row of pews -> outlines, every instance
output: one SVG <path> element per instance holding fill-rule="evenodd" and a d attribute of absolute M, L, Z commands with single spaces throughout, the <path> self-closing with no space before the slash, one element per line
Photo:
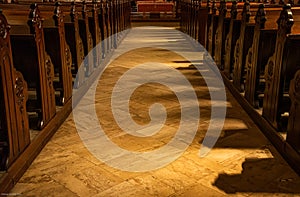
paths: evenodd
<path fill-rule="evenodd" d="M 180 3 L 182 15 L 180 26 L 183 32 L 187 33 L 198 42 L 205 47 L 214 60 L 222 74 L 225 82 L 249 114 L 256 122 L 271 141 L 298 173 L 300 173 L 300 73 L 300 3 L 292 0 L 287 1 L 279 0 L 278 2 L 265 0 L 256 2 L 252 1 L 241 2 L 215 1 L 209 2 L 182 0 Z"/>
<path fill-rule="evenodd" d="M 94 72 L 119 44 L 130 26 L 130 2 L 126 0 L 111 0 L 113 1 L 73 2 L 46 2 L 42 3 L 24 2 L 0 4 L 0 103 L 1 107 L 0 114 L 0 193 L 9 191 L 18 180 L 33 160 L 71 111 L 72 105 L 73 88 L 83 95 L 90 78 Z M 33 138 L 34 131 L 38 134 Z"/>

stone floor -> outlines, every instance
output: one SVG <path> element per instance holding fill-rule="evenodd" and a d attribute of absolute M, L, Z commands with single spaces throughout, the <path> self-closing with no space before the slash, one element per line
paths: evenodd
<path fill-rule="evenodd" d="M 208 88 L 209 81 L 203 78 L 211 71 L 203 69 L 199 71 L 206 51 L 199 52 L 199 62 L 188 61 L 183 53 L 194 47 L 192 41 L 188 40 L 178 31 L 170 27 L 137 27 L 130 30 L 120 46 L 115 52 L 110 63 L 102 74 L 100 79 L 91 87 L 87 97 L 83 99 L 38 156 L 24 175 L 9 194 L 28 196 L 144 196 L 223 196 L 227 195 L 244 196 L 300 196 L 300 177 L 292 170 L 244 111 L 231 94 L 226 90 L 227 101 L 211 101 L 211 91 L 220 92 L 222 87 Z M 220 120 L 222 111 L 221 104 L 227 105 L 226 119 L 220 135 L 207 135 L 210 123 L 215 122 L 211 119 L 213 105 L 220 114 Z M 188 79 L 195 94 L 198 106 L 194 106 L 195 102 L 188 96 L 178 97 L 174 90 L 186 95 L 190 95 L 184 82 L 178 82 L 180 76 Z M 176 136 L 178 131 L 185 122 L 181 121 L 183 114 L 192 111 L 186 120 L 187 124 L 184 134 Z M 128 71 L 139 65 L 144 65 L 147 63 L 139 73 L 134 75 Z M 213 140 L 219 138 L 207 155 L 200 157 L 199 150 L 208 150 L 213 144 Z M 123 130 L 133 128 L 139 128 L 128 134 Z M 200 110 L 200 118 L 190 115 Z M 147 75 L 150 71 L 153 77 L 150 81 Z M 165 69 L 164 65 L 168 65 L 173 71 Z M 118 152 L 116 147 L 127 152 L 123 153 Z M 160 80 L 170 84 L 161 84 L 156 80 Z M 129 105 L 129 109 L 122 108 L 124 104 Z M 196 124 L 195 137 L 192 131 Z M 182 103 L 187 106 L 187 110 L 183 109 Z M 102 129 L 103 133 L 99 134 L 98 129 Z M 166 150 L 161 153 L 155 150 Z M 211 77 L 212 82 L 218 80 Z M 158 102 L 162 105 L 152 105 Z M 187 140 L 191 134 L 192 140 Z M 163 104 L 166 114 L 162 109 Z M 171 46 L 172 50 L 165 46 Z M 162 125 L 160 121 L 165 119 Z M 179 54 L 180 48 L 183 52 Z M 162 68 L 160 73 L 158 68 Z M 135 121 L 130 122 L 131 118 Z"/>

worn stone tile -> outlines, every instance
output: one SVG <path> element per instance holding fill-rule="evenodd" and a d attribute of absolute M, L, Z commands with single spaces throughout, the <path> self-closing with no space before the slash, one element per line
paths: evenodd
<path fill-rule="evenodd" d="M 52 182 L 42 183 L 20 183 L 15 186 L 9 193 L 14 194 L 19 194 L 22 196 L 44 196 L 55 197 L 59 195 L 60 196 L 66 196 L 75 197 L 79 195 L 77 195 L 60 184 L 54 181 L 50 181 Z"/>
<path fill-rule="evenodd" d="M 186 188 L 187 188 L 191 187 L 197 183 L 195 179 L 189 177 L 184 174 L 177 171 L 173 171 L 172 169 L 168 168 L 164 168 L 157 170 L 150 174 L 154 177 L 161 182 L 167 185 L 174 190 L 175 193 L 179 193 Z"/>
<path fill-rule="evenodd" d="M 88 168 L 87 168 L 73 172 L 71 176 L 72 176 L 73 179 L 89 188 L 90 191 L 95 191 L 93 192 L 99 193 L 108 189 L 124 181 L 124 180 L 110 172 L 107 171 L 98 166 L 93 166 Z M 85 194 L 90 195 L 94 195 L 95 193 L 88 192 Z M 68 185 L 75 187 L 76 187 L 76 183 L 75 185 L 71 184 Z M 65 180 L 68 181 L 68 179 Z M 80 195 L 83 196 L 85 195 Z"/>
<path fill-rule="evenodd" d="M 153 196 L 153 195 L 147 192 L 143 186 L 131 180 L 127 181 L 125 181 L 100 193 L 97 195 L 94 196 L 97 197 L 123 197 L 136 196 L 140 196 L 149 197 Z"/>
<path fill-rule="evenodd" d="M 189 189 L 183 189 L 185 190 L 181 191 L 180 192 L 173 195 L 175 197 L 197 197 L 203 195 L 207 196 L 208 197 L 213 197 L 226 196 L 226 195 L 212 189 L 198 183 L 192 187 L 187 188 Z"/>
<path fill-rule="evenodd" d="M 29 183 L 34 184 L 45 183 L 52 182 L 53 181 L 49 175 L 45 173 L 40 171 L 40 169 L 36 168 L 31 168 L 31 166 L 21 178 L 19 181 L 19 183 Z"/>
<path fill-rule="evenodd" d="M 174 187 L 173 187 L 165 182 L 159 177 L 155 176 L 155 174 L 151 175 L 152 174 L 145 176 L 141 177 L 139 176 L 134 178 L 128 181 L 134 185 L 137 185 L 142 186 L 143 190 L 150 194 L 152 196 L 168 196 L 174 193 Z"/>
<path fill-rule="evenodd" d="M 213 172 L 212 170 L 208 168 L 209 167 L 203 164 L 204 163 L 198 162 L 198 163 L 192 160 L 187 159 L 184 155 L 180 157 L 176 160 L 168 165 L 164 168 L 162 170 L 164 169 L 168 169 L 169 171 L 178 173 L 186 176 L 187 177 L 195 183 L 199 180 Z"/>

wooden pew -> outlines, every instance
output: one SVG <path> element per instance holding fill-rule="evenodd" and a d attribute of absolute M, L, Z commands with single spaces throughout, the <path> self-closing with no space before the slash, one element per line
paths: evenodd
<path fill-rule="evenodd" d="M 217 12 L 217 5 L 215 0 L 214 0 L 212 4 L 211 10 L 209 14 L 208 15 L 207 37 L 207 46 L 206 48 L 209 53 L 213 58 L 214 55 L 214 48 L 215 36 L 214 36 L 216 32 L 218 19 Z"/>
<path fill-rule="evenodd" d="M 71 27 L 69 32 L 70 34 L 73 28 L 77 29 L 77 24 L 78 22 L 79 39 L 75 34 L 75 38 L 79 40 L 77 45 L 80 45 L 81 41 L 83 42 L 84 54 L 85 58 L 84 63 L 84 69 L 87 77 L 93 72 L 95 67 L 97 67 L 105 56 L 105 47 L 102 42 L 103 40 L 103 34 L 107 26 L 102 26 L 102 7 L 101 3 L 96 1 L 90 2 L 83 1 L 82 4 L 80 4 L 73 2 L 71 4 L 71 12 L 67 11 L 71 3 L 66 2 L 62 3 L 63 10 L 69 15 L 72 23 L 72 26 L 70 22 L 69 26 Z M 80 80 L 78 80 L 79 86 L 84 82 L 84 76 L 76 75 Z M 88 55 L 90 51 L 93 55 Z M 80 74 L 83 72 L 77 72 Z"/>
<path fill-rule="evenodd" d="M 123 24 L 122 27 L 123 25 L 122 29 L 125 30 L 130 27 L 130 1 L 128 0 L 121 0 L 121 17 L 123 22 L 122 22 Z M 122 17 L 123 16 L 125 17 Z"/>
<path fill-rule="evenodd" d="M 57 95 L 57 104 L 63 105 L 71 98 L 72 94 L 72 72 L 71 74 L 72 59 L 70 49 L 66 42 L 65 38 L 64 15 L 58 3 L 54 4 L 48 4 L 43 5 L 39 5 L 40 14 L 43 19 L 43 25 L 45 45 L 46 51 L 49 55 L 54 66 L 55 77 L 54 80 L 54 86 L 59 95 Z M 26 12 L 28 7 L 30 6 L 30 3 L 20 3 L 18 4 L 7 4 L 2 6 L 8 13 L 9 9 L 12 13 L 9 15 L 12 15 L 16 12 Z"/>
<path fill-rule="evenodd" d="M 93 72 L 94 68 L 100 64 L 102 58 L 101 57 L 101 51 L 98 52 L 99 49 L 97 47 L 93 52 L 93 54 L 88 56 L 88 53 L 92 51 L 97 45 L 100 41 L 101 37 L 101 33 L 98 20 L 98 14 L 99 10 L 98 5 L 95 0 L 92 2 L 82 1 L 82 3 L 78 3 L 72 2 L 64 2 L 60 3 L 63 11 L 67 17 L 68 34 L 73 34 L 75 29 L 76 34 L 71 37 L 74 37 L 67 42 L 70 43 L 76 39 L 76 45 L 80 48 L 79 55 L 77 51 L 76 56 L 82 57 L 81 49 L 83 44 L 84 54 L 85 58 L 84 65 L 85 75 L 88 76 Z M 79 38 L 77 32 L 77 28 L 79 33 Z M 85 77 L 81 76 L 80 78 L 82 79 Z M 78 61 L 79 62 L 81 61 L 81 57 Z M 73 50 L 73 51 L 75 55 L 75 50 Z M 82 80 L 78 80 L 81 82 L 82 82 Z"/>
<path fill-rule="evenodd" d="M 249 49 L 246 59 L 246 67 L 247 71 L 246 75 L 245 94 L 246 99 L 253 107 L 257 108 L 263 105 L 260 97 L 258 96 L 263 95 L 264 87 L 264 81 L 263 77 L 264 73 L 264 68 L 267 63 L 268 59 L 274 52 L 275 44 L 277 29 L 276 21 L 282 10 L 282 8 L 273 8 L 265 9 L 265 7 L 262 3 L 257 12 L 255 17 L 256 25 L 255 25 L 253 41 L 252 45 Z"/>
<path fill-rule="evenodd" d="M 109 3 L 108 5 L 107 1 L 103 1 L 101 0 L 100 5 L 100 11 L 99 16 L 100 26 L 102 30 L 102 40 L 103 46 L 102 44 L 103 50 L 103 56 L 105 57 L 108 52 L 109 52 L 110 48 L 110 42 L 111 28 L 109 8 Z"/>
<path fill-rule="evenodd" d="M 72 72 L 74 77 L 76 77 L 74 81 L 73 87 L 76 88 L 80 87 L 84 82 L 85 78 L 85 74 L 83 62 L 85 57 L 84 53 L 84 49 L 83 42 L 80 36 L 79 29 L 78 16 L 78 12 L 76 12 L 76 6 L 75 2 L 70 2 L 72 3 L 61 3 L 61 8 L 62 8 L 65 15 L 64 19 L 66 40 L 67 44 L 69 45 L 72 56 L 72 66 L 73 70 Z"/>
<path fill-rule="evenodd" d="M 194 0 L 189 2 L 187 1 L 182 1 L 180 2 L 181 6 L 181 10 L 182 14 L 180 23 L 181 30 L 189 35 L 196 40 L 202 45 L 205 47 L 206 46 L 206 42 L 208 17 L 210 10 L 209 3 L 201 3 L 203 2 L 196 0 Z"/>
<path fill-rule="evenodd" d="M 110 30 L 110 49 L 112 50 L 116 48 L 116 44 L 115 39 L 116 34 L 115 30 L 116 32 L 114 25 L 115 27 L 115 23 L 114 16 L 115 18 L 114 8 L 114 4 L 112 0 L 111 0 L 107 2 L 108 4 L 108 14 Z"/>
<path fill-rule="evenodd" d="M 190 15 L 187 16 L 190 18 L 190 30 L 189 34 L 192 38 L 196 39 L 197 37 L 197 33 L 198 27 L 197 29 L 198 24 L 197 26 L 198 22 L 197 19 L 199 18 L 195 17 L 198 15 L 199 5 L 198 1 L 194 0 L 192 0 L 190 6 L 191 11 Z"/>
<path fill-rule="evenodd" d="M 117 21 L 118 23 L 117 7 L 118 5 L 116 4 L 116 0 L 112 0 L 111 2 L 110 0 L 111 6 L 111 16 L 110 18 L 112 19 L 111 22 L 112 37 L 112 46 L 114 49 L 117 48 Z"/>
<path fill-rule="evenodd" d="M 212 3 L 211 10 L 208 16 L 208 22 L 207 31 L 208 29 L 207 36 L 207 51 L 212 55 L 210 56 L 215 57 L 215 51 L 219 52 L 221 49 L 219 45 L 220 44 L 223 42 L 220 40 L 223 35 L 223 33 L 227 34 L 227 33 L 229 29 L 229 22 L 228 20 L 224 20 L 229 13 L 227 13 L 227 8 L 230 8 L 232 3 L 231 2 L 227 2 L 224 0 L 217 2 L 214 0 Z M 216 38 L 218 39 L 217 42 L 218 47 L 216 48 L 215 44 L 216 42 Z M 226 30 L 226 32 L 221 31 Z M 217 60 L 218 58 L 220 59 L 218 55 Z M 225 26 L 224 24 L 225 21 Z"/>
<path fill-rule="evenodd" d="M 255 15 L 259 6 L 257 3 L 253 3 L 245 2 L 241 16 L 241 21 L 239 22 L 240 19 L 234 19 L 231 23 L 229 33 L 226 39 L 226 50 L 224 60 L 224 72 L 227 77 L 233 79 L 233 84 L 240 92 L 244 91 L 245 69 L 246 56 L 250 47 L 251 47 L 253 41 L 253 37 L 255 24 Z M 270 9 L 274 7 L 278 7 L 278 5 L 269 5 L 268 6 Z"/>
<path fill-rule="evenodd" d="M 130 27 L 130 2 L 127 0 L 116 0 L 117 10 L 117 18 L 118 22 L 117 29 L 118 34 L 117 37 L 117 41 L 119 44 L 123 37 L 123 31 Z"/>
<path fill-rule="evenodd" d="M 13 61 L 14 65 L 23 75 L 28 84 L 29 89 L 32 93 L 28 99 L 27 106 L 28 111 L 35 112 L 37 115 L 37 123 L 37 128 L 41 129 L 53 118 L 56 113 L 55 96 L 55 91 L 53 86 L 54 72 L 54 68 L 50 57 L 45 50 L 45 45 L 43 27 L 42 21 L 40 17 L 40 12 L 36 4 L 32 4 L 30 7 L 29 18 L 28 15 L 28 11 L 24 12 L 20 11 L 11 13 L 11 10 L 3 10 L 3 12 L 6 16 L 8 22 L 11 26 L 11 34 L 10 34 L 12 49 Z"/>
<path fill-rule="evenodd" d="M 251 14 L 253 13 L 253 9 L 249 9 L 250 11 L 246 17 L 243 17 L 243 19 L 241 23 L 241 27 L 239 39 L 237 41 L 235 46 L 233 68 L 233 83 L 236 88 L 242 93 L 245 89 L 245 83 L 244 83 L 246 75 L 246 70 L 245 66 L 246 62 L 246 58 L 248 51 L 251 46 L 253 42 L 254 29 L 255 25 L 255 14 Z M 274 9 L 279 6 L 277 5 L 272 5 L 265 9 Z"/>
<path fill-rule="evenodd" d="M 300 152 L 300 126 L 299 122 L 300 114 L 299 102 L 300 100 L 299 91 L 300 71 L 299 66 L 298 69 L 295 74 L 293 79 L 292 79 L 290 83 L 289 94 L 291 101 L 291 106 L 289 111 L 289 115 L 287 129 L 287 138 L 286 140 L 296 151 Z"/>
<path fill-rule="evenodd" d="M 277 30 L 275 49 L 273 55 L 268 60 L 265 70 L 265 86 L 263 105 L 263 111 L 262 115 L 275 129 L 281 130 L 284 126 L 283 124 L 288 115 L 291 103 L 287 93 L 289 88 L 291 79 L 293 79 L 296 72 L 299 68 L 300 62 L 299 54 L 300 50 L 300 44 L 299 40 L 300 26 L 300 13 L 299 8 L 292 8 L 289 4 L 284 6 L 279 18 L 277 22 L 278 26 L 278 32 Z M 292 145 L 296 139 L 292 139 L 293 132 L 290 132 L 290 137 L 286 138 Z M 291 111 L 295 110 L 292 107 Z M 294 107 L 295 103 L 293 103 Z"/>
<path fill-rule="evenodd" d="M 201 1 L 199 1 L 198 12 L 196 16 L 197 18 L 197 24 L 196 22 L 197 28 L 196 26 L 197 30 L 196 38 L 201 45 L 205 47 L 206 47 L 207 34 L 207 30 L 208 16 L 210 8 L 209 2 L 205 4 L 202 4 Z"/>
<path fill-rule="evenodd" d="M 55 68 L 55 74 L 59 75 L 59 80 L 54 82 L 55 89 L 60 91 L 60 95 L 59 104 L 64 104 L 71 98 L 72 94 L 72 86 L 73 88 L 72 79 L 72 74 L 71 70 L 72 64 L 72 55 L 69 46 L 66 41 L 65 27 L 64 22 L 64 14 L 61 8 L 58 2 L 53 5 L 48 6 L 42 5 L 38 6 L 41 13 L 41 17 L 44 19 L 43 24 L 45 44 L 46 48 L 46 52 L 50 55 L 52 62 Z"/>
<path fill-rule="evenodd" d="M 218 67 L 222 69 L 221 67 L 223 64 L 222 59 L 222 55 L 224 52 L 224 48 L 225 42 L 223 42 L 223 37 L 225 38 L 229 30 L 229 20 L 226 19 L 226 15 L 230 13 L 231 12 L 227 12 L 228 9 L 227 6 L 233 3 L 226 3 L 226 2 L 222 0 L 220 3 L 220 5 L 218 17 L 217 16 L 213 17 L 216 19 L 214 20 L 218 20 L 217 25 L 214 36 L 214 47 L 212 47 L 214 51 L 213 53 L 214 55 L 213 57 L 215 62 Z M 233 9 L 235 9 L 236 3 L 233 4 Z"/>
<path fill-rule="evenodd" d="M 216 5 L 214 1 L 211 5 L 210 1 L 207 1 L 206 6 L 207 10 L 208 8 L 208 13 L 207 17 L 204 17 L 204 19 L 208 20 L 206 21 L 205 34 L 205 45 L 204 45 L 206 49 L 208 49 L 209 41 L 209 37 L 208 39 L 210 32 L 209 33 L 210 29 L 211 28 L 209 28 L 211 24 L 212 18 L 213 13 L 216 12 Z"/>
<path fill-rule="evenodd" d="M 227 78 L 231 79 L 232 77 L 233 68 L 234 60 L 234 46 L 235 46 L 240 34 L 241 22 L 241 18 L 246 14 L 247 10 L 247 4 L 244 4 L 242 9 L 239 10 L 235 4 L 234 2 L 233 4 L 230 13 L 230 21 L 228 33 L 226 36 L 225 43 L 224 62 L 223 71 Z"/>
<path fill-rule="evenodd" d="M 116 21 L 116 31 L 118 35 L 117 36 L 117 43 L 119 43 L 119 39 L 120 41 L 119 37 L 121 30 L 122 32 L 121 27 L 121 8 L 120 1 L 118 0 L 114 0 L 115 9 Z"/>
<path fill-rule="evenodd" d="M 239 38 L 238 39 L 234 47 L 234 54 L 233 75 L 233 84 L 237 90 L 241 91 L 241 93 L 244 89 L 244 84 L 242 83 L 244 72 L 243 74 L 244 70 L 245 61 L 248 50 L 252 43 L 253 36 L 254 30 L 254 24 L 255 24 L 253 15 L 251 15 L 250 4 L 249 2 L 245 2 L 245 5 L 242 17 L 240 32 Z"/>
<path fill-rule="evenodd" d="M 231 58 L 233 55 L 234 50 L 231 50 L 231 46 L 235 46 L 235 44 L 239 36 L 239 33 L 244 3 L 240 2 L 232 1 L 234 2 L 224 2 L 220 4 L 219 13 L 218 24 L 215 35 L 214 52 L 214 59 L 218 67 L 226 72 L 225 65 L 225 60 L 228 61 L 228 57 Z M 255 9 L 259 6 L 257 3 L 253 2 L 250 9 Z M 231 51 L 230 53 L 226 54 L 227 51 Z M 226 60 L 225 59 L 226 55 L 228 56 Z"/>
<path fill-rule="evenodd" d="M 180 28 L 182 32 L 186 33 L 187 31 L 187 26 L 188 22 L 187 24 L 188 18 L 188 5 L 187 1 L 181 0 L 179 1 L 181 13 Z"/>
<path fill-rule="evenodd" d="M 96 1 L 92 1 L 94 2 L 86 3 L 88 13 L 87 11 L 87 13 L 89 24 L 89 30 L 92 36 L 93 44 L 93 55 L 94 67 L 98 67 L 100 64 L 102 60 L 102 53 L 103 53 L 101 45 L 101 32 L 99 24 L 99 18 L 98 20 L 99 14 L 99 6 Z"/>
<path fill-rule="evenodd" d="M 107 13 L 106 6 L 106 2 L 104 2 L 101 0 L 99 5 L 100 9 L 98 17 L 99 19 L 99 24 L 101 31 L 101 38 L 102 44 L 103 58 L 105 57 L 108 51 L 109 43 L 107 39 L 108 39 L 109 35 L 109 31 L 107 26 L 108 26 L 107 22 L 107 18 L 106 11 Z"/>
<path fill-rule="evenodd" d="M 29 125 L 26 107 L 26 102 L 28 97 L 27 90 L 27 83 L 25 82 L 21 73 L 15 70 L 12 57 L 11 50 L 10 34 L 9 30 L 10 28 L 5 17 L 0 9 L 0 57 L 1 61 L 0 66 L 0 98 L 1 102 L 0 123 L 0 170 L 7 170 L 8 168 L 14 161 L 24 150 L 30 142 Z"/>
<path fill-rule="evenodd" d="M 224 53 L 220 52 L 216 55 L 214 56 L 220 56 L 221 62 L 221 68 L 224 68 L 223 72 L 227 78 L 232 79 L 233 77 L 233 67 L 235 59 L 234 58 L 235 45 L 240 36 L 241 28 L 241 22 L 243 19 L 243 15 L 246 11 L 246 7 L 244 7 L 243 3 L 238 2 L 236 8 L 230 10 L 231 13 L 229 21 L 229 27 L 228 34 L 226 30 L 225 33 L 225 37 L 226 35 L 225 43 L 222 43 L 222 47 L 218 47 L 224 49 Z M 254 16 L 256 16 L 255 15 L 260 4 L 261 3 L 251 2 L 247 17 Z M 269 4 L 265 4 L 265 7 L 268 8 L 276 7 L 280 8 L 282 6 L 278 4 L 271 4 L 271 1 Z M 224 40 L 224 35 L 221 36 L 223 36 L 221 40 L 225 41 Z M 247 56 L 247 49 L 245 53 Z M 226 17 L 225 20 L 229 20 Z"/>
<path fill-rule="evenodd" d="M 120 0 L 113 0 L 114 7 L 115 23 L 116 32 L 115 39 L 116 45 L 118 45 L 121 39 L 119 39 L 123 36 L 121 36 L 122 32 L 122 27 L 121 29 L 122 23 L 121 6 Z"/>
<path fill-rule="evenodd" d="M 104 5 L 105 11 L 105 20 L 107 31 L 107 54 L 112 48 L 111 43 L 112 29 L 111 24 L 112 26 L 111 21 L 111 6 L 110 8 L 111 4 L 110 5 L 109 1 L 105 1 L 105 7 Z"/>
<path fill-rule="evenodd" d="M 94 69 L 94 65 L 93 56 L 88 54 L 93 48 L 93 40 L 92 36 L 90 32 L 89 23 L 87 6 L 85 1 L 83 1 L 81 6 L 76 6 L 76 11 L 78 12 L 78 16 L 79 32 L 81 38 L 83 42 L 84 50 L 84 54 L 86 58 L 84 60 L 84 67 L 86 76 L 90 76 Z"/>

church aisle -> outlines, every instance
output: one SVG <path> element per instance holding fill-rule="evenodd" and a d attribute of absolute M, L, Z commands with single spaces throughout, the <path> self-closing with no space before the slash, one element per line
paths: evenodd
<path fill-rule="evenodd" d="M 25 196 L 141 196 L 224 196 L 228 194 L 238 196 L 300 196 L 300 178 L 289 166 L 248 116 L 227 89 L 226 92 L 227 100 L 226 104 L 227 108 L 226 117 L 222 132 L 212 150 L 204 157 L 199 157 L 199 151 L 208 129 L 211 119 L 211 97 L 204 76 L 205 70 L 203 68 L 200 75 L 198 68 L 205 60 L 192 64 L 181 55 L 195 52 L 189 50 L 194 43 L 185 39 L 180 32 L 170 27 L 149 27 L 137 27 L 130 30 L 120 46 L 114 52 L 112 60 L 103 73 L 100 79 L 95 85 L 96 94 L 93 98 L 94 102 L 81 103 L 85 108 L 71 114 L 45 147 L 10 193 Z M 150 62 L 144 72 L 151 72 L 156 78 L 172 80 L 177 89 L 183 90 L 187 88 L 180 83 L 176 83 L 178 77 L 166 72 L 158 73 L 155 67 L 164 64 L 178 71 L 190 82 L 198 99 L 200 115 L 197 132 L 192 142 L 179 158 L 163 167 L 144 172 L 128 172 L 111 167 L 106 163 L 118 165 L 121 159 L 124 167 L 138 165 L 152 166 L 148 163 L 138 163 L 138 159 L 133 161 L 129 156 L 111 153 L 105 161 L 97 159 L 86 147 L 76 127 L 84 127 L 88 130 L 96 128 L 96 125 L 86 125 L 80 122 L 88 122 L 90 118 L 89 114 L 95 108 L 98 121 L 108 137 L 113 143 L 129 151 L 142 152 L 150 152 L 158 149 L 169 143 L 176 133 L 181 123 L 182 113 L 180 101 L 168 86 L 152 82 L 138 86 L 131 96 L 128 103 L 131 117 L 139 125 L 144 125 L 150 123 L 149 107 L 155 103 L 160 103 L 165 107 L 167 114 L 166 120 L 160 130 L 152 136 L 137 137 L 124 132 L 114 118 L 111 99 L 116 91 L 114 88 L 116 84 L 127 71 L 138 65 L 144 64 Z M 159 162 L 167 162 L 171 159 L 168 154 L 158 155 Z M 78 122 L 74 117 L 79 112 L 82 119 Z M 205 56 L 205 52 L 201 51 L 198 56 Z M 105 150 L 98 150 L 110 152 L 110 146 Z M 131 76 L 139 79 L 144 76 Z M 213 101 L 214 105 L 218 105 L 218 101 Z M 119 105 L 116 110 L 123 110 Z M 148 157 L 144 161 L 151 161 Z"/>

